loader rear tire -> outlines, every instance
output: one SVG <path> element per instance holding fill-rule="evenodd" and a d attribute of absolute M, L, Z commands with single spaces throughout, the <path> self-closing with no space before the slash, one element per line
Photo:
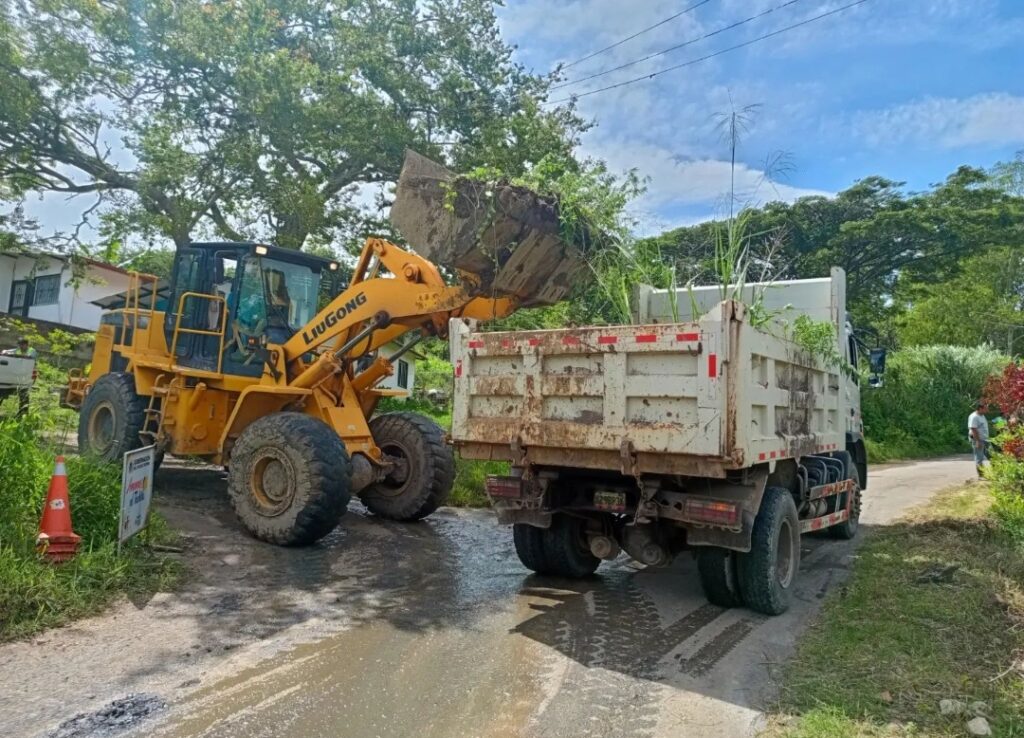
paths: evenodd
<path fill-rule="evenodd" d="M 401 521 L 412 521 L 422 519 L 433 512 L 446 501 L 453 485 L 455 474 L 454 456 L 451 448 L 445 441 L 443 430 L 430 419 L 412 412 L 396 412 L 377 416 L 370 421 L 369 427 L 375 442 L 385 456 L 395 461 L 395 466 L 387 477 L 369 486 L 360 493 L 361 500 L 372 513 L 384 518 Z"/>
<path fill-rule="evenodd" d="M 232 449 L 228 477 L 228 491 L 232 506 L 244 527 L 256 538 L 276 545 L 299 546 L 312 544 L 333 530 L 344 513 L 350 499 L 351 471 L 349 457 L 342 441 L 330 427 L 318 419 L 301 413 L 279 412 L 260 418 L 245 428 Z"/>
<path fill-rule="evenodd" d="M 786 611 L 791 603 L 800 565 L 800 525 L 793 497 L 787 489 L 778 487 L 767 487 L 753 526 L 750 551 L 740 556 L 738 562 L 739 583 L 745 604 L 754 611 L 768 615 L 777 615 Z"/>
<path fill-rule="evenodd" d="M 100 377 L 86 395 L 80 410 L 78 429 L 79 453 L 110 462 L 119 462 L 125 453 L 140 448 L 143 444 L 139 434 L 143 427 L 146 403 L 136 392 L 134 376 L 123 373 L 109 373 Z"/>
<path fill-rule="evenodd" d="M 698 572 L 701 585 L 708 601 L 720 607 L 729 608 L 743 606 L 743 600 L 739 585 L 737 565 L 738 554 L 732 550 L 715 547 L 699 547 L 696 553 Z"/>

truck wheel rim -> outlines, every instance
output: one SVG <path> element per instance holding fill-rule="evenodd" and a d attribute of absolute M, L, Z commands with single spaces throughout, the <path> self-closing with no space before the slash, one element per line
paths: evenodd
<path fill-rule="evenodd" d="M 256 502 L 257 512 L 269 518 L 279 515 L 289 508 L 295 496 L 295 469 L 288 457 L 274 449 L 265 449 L 254 464 L 250 482 L 250 490 Z"/>
<path fill-rule="evenodd" d="M 788 587 L 793 579 L 795 558 L 794 551 L 793 531 L 789 519 L 784 519 L 780 527 L 777 544 L 776 561 L 776 577 L 780 586 L 784 588 Z"/>
<path fill-rule="evenodd" d="M 110 451 L 114 443 L 114 418 L 113 405 L 108 401 L 104 401 L 97 404 L 89 418 L 88 431 L 89 435 L 88 442 L 91 451 L 97 454 L 104 455 Z"/>

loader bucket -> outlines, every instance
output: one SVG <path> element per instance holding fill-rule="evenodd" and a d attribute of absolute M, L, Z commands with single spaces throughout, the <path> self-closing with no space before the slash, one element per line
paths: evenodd
<path fill-rule="evenodd" d="M 582 254 L 575 244 L 566 243 L 561 237 L 557 202 L 522 187 L 499 183 L 486 183 L 457 176 L 442 166 L 412 151 L 407 151 L 390 214 L 391 222 L 415 251 L 436 264 L 458 271 L 464 282 L 472 285 L 479 294 L 497 297 L 515 297 L 524 305 L 554 304 L 565 298 L 585 264 Z"/>

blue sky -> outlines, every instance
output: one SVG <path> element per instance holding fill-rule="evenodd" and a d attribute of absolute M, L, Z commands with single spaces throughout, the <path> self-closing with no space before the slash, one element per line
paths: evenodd
<path fill-rule="evenodd" d="M 579 99 L 579 110 L 598 125 L 584 137 L 583 152 L 606 160 L 616 171 L 634 167 L 650 179 L 648 194 L 635 207 L 644 233 L 706 219 L 724 211 L 729 178 L 728 149 L 716 131 L 714 115 L 735 106 L 760 105 L 738 152 L 737 185 L 742 202 L 753 203 L 838 191 L 873 173 L 907 182 L 908 189 L 922 190 L 963 164 L 986 167 L 1024 148 L 1024 0 L 870 0 L 853 8 L 770 39 L 641 83 Z M 699 2 L 693 0 L 508 0 L 500 15 L 504 38 L 517 46 L 516 59 L 534 72 L 544 72 L 615 42 Z M 709 0 L 699 8 L 565 72 L 570 79 L 612 67 L 696 37 L 782 4 L 786 0 Z M 847 4 L 851 0 L 799 0 L 746 25 L 622 71 L 557 92 L 585 91 L 697 58 Z M 791 165 L 787 173 L 765 176 L 765 160 L 782 151 Z"/>
<path fill-rule="evenodd" d="M 918 191 L 941 180 L 962 163 L 986 167 L 1024 148 L 1024 0 L 868 0 L 861 5 L 778 36 L 650 80 L 580 99 L 579 111 L 597 124 L 583 139 L 582 153 L 604 159 L 617 171 L 633 168 L 649 179 L 648 193 L 633 207 L 641 236 L 725 213 L 729 178 L 728 148 L 716 131 L 714 116 L 735 107 L 759 106 L 738 151 L 737 199 L 745 205 L 836 192 L 871 174 L 884 175 Z M 504 39 L 517 46 L 516 60 L 540 74 L 602 48 L 697 3 L 702 0 L 507 0 L 499 16 Z M 778 9 L 745 25 L 595 81 L 556 91 L 555 96 L 607 85 L 710 54 L 847 4 L 848 0 L 706 0 L 697 9 L 567 71 L 572 80 L 701 36 L 774 7 Z M 51 196 L 27 201 L 28 214 L 39 217 L 46 230 L 69 230 L 92 201 Z M 789 165 L 786 172 L 765 172 L 765 162 L 782 151 Z"/>

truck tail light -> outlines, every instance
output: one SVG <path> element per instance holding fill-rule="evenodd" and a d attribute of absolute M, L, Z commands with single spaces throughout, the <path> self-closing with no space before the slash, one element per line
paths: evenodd
<path fill-rule="evenodd" d="M 488 476 L 485 485 L 485 489 L 488 496 L 493 497 L 512 499 L 520 499 L 522 496 L 522 479 L 517 477 L 497 476 Z"/>
<path fill-rule="evenodd" d="M 739 524 L 740 516 L 739 506 L 733 503 L 714 500 L 691 499 L 686 500 L 684 507 L 684 517 L 694 522 L 727 527 L 735 527 Z"/>

